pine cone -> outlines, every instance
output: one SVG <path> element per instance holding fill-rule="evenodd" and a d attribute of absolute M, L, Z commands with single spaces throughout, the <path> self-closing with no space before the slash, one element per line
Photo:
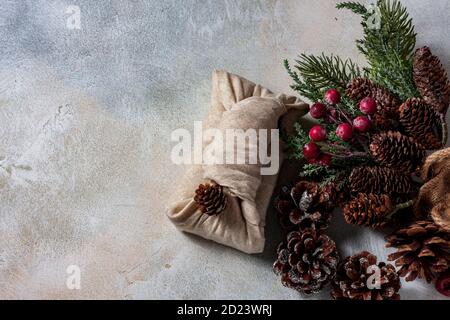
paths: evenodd
<path fill-rule="evenodd" d="M 389 196 L 385 195 L 365 194 L 360 193 L 357 197 L 347 203 L 343 208 L 343 213 L 347 223 L 362 226 L 367 226 L 376 229 L 385 227 L 390 219 L 390 215 L 395 208 L 394 207 Z"/>
<path fill-rule="evenodd" d="M 400 122 L 406 134 L 422 144 L 426 149 L 431 150 L 443 148 L 442 141 L 442 122 L 438 113 L 430 106 L 420 99 L 412 98 L 406 101 L 400 108 Z"/>
<path fill-rule="evenodd" d="M 400 300 L 398 292 L 401 287 L 401 283 L 394 266 L 381 262 L 377 264 L 377 257 L 367 252 L 361 252 L 361 253 L 348 257 L 340 264 L 333 285 L 331 293 L 332 298 L 336 300 Z M 375 275 L 377 266 L 380 272 L 380 277 L 377 282 Z"/>
<path fill-rule="evenodd" d="M 278 256 L 277 261 L 273 264 L 273 269 L 276 274 L 281 276 L 281 280 L 284 286 L 294 289 L 302 293 L 308 294 L 317 293 L 334 278 L 339 258 L 335 242 L 326 235 L 320 233 L 319 231 L 310 229 L 303 232 L 295 231 L 288 234 L 286 243 L 281 243 L 278 248 L 277 252 Z"/>
<path fill-rule="evenodd" d="M 391 117 L 398 120 L 398 111 L 399 103 L 395 97 L 390 93 L 388 89 L 365 78 L 355 78 L 349 83 L 347 87 L 346 94 L 353 100 L 358 102 L 367 97 L 371 97 L 377 102 L 379 114 L 387 118 Z"/>
<path fill-rule="evenodd" d="M 352 170 L 349 179 L 349 184 L 350 188 L 353 193 L 380 194 L 394 195 L 399 194 L 408 194 L 416 191 L 411 176 L 392 169 L 380 167 L 357 167 Z"/>
<path fill-rule="evenodd" d="M 386 247 L 393 247 L 397 249 L 397 252 L 390 254 L 388 258 L 389 261 L 395 261 L 395 265 L 401 269 L 398 272 L 401 277 L 406 277 L 406 281 L 413 281 L 418 277 L 430 282 L 440 275 L 449 270 L 450 264 L 450 234 L 431 221 L 421 220 L 423 221 L 417 221 L 405 228 L 398 230 L 394 233 L 386 237 L 387 242 Z"/>
<path fill-rule="evenodd" d="M 276 204 L 279 220 L 282 227 L 288 230 L 296 229 L 300 228 L 300 230 L 311 229 L 323 230 L 327 229 L 332 216 L 332 212 L 335 206 L 336 198 L 336 191 L 332 184 L 321 188 L 316 182 L 301 181 L 291 189 L 284 187 L 280 196 Z"/>
<path fill-rule="evenodd" d="M 375 130 L 380 131 L 385 131 L 394 130 L 398 128 L 398 122 L 394 120 L 379 113 L 375 113 L 372 117 L 372 123 Z"/>
<path fill-rule="evenodd" d="M 198 205 L 201 212 L 208 215 L 215 215 L 219 214 L 225 210 L 227 203 L 227 196 L 224 191 L 222 186 L 215 184 L 200 184 L 195 193 L 194 200 Z"/>
<path fill-rule="evenodd" d="M 413 66 L 414 80 L 417 88 L 426 102 L 432 106 L 436 111 L 445 114 L 450 103 L 450 83 L 444 68 L 438 58 L 432 54 L 430 49 L 427 47 L 423 47 L 416 50 L 413 60 L 414 61 Z"/>
<path fill-rule="evenodd" d="M 370 146 L 370 151 L 372 156 L 380 165 L 407 173 L 413 173 L 422 166 L 426 153 L 422 146 L 413 139 L 413 138 L 405 136 L 398 132 L 388 131 L 390 132 L 384 132 L 373 136 Z"/>

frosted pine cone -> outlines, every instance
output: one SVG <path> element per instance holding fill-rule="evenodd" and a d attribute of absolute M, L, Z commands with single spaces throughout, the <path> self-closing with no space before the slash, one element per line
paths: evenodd
<path fill-rule="evenodd" d="M 272 268 L 276 274 L 281 276 L 281 280 L 284 286 L 291 288 L 305 294 L 317 293 L 334 278 L 339 258 L 335 242 L 325 235 L 316 230 L 307 230 L 303 232 L 293 231 L 287 237 L 287 242 L 280 244 L 277 251 L 278 257 Z"/>
<path fill-rule="evenodd" d="M 322 230 L 327 229 L 332 216 L 332 212 L 336 204 L 336 190 L 334 185 L 330 184 L 324 187 L 320 187 L 316 182 L 302 181 L 291 188 L 284 187 L 276 204 L 279 220 L 282 227 L 288 230 L 292 230 L 298 228 L 301 230 L 312 229 Z"/>
<path fill-rule="evenodd" d="M 401 295 L 397 294 L 401 287 L 400 279 L 396 272 L 395 267 L 389 264 L 383 262 L 377 263 L 377 257 L 367 252 L 363 252 L 347 257 L 340 265 L 335 279 L 333 282 L 333 286 L 331 294 L 332 298 L 336 300 L 399 300 Z M 379 280 L 374 274 L 375 270 L 379 270 Z"/>

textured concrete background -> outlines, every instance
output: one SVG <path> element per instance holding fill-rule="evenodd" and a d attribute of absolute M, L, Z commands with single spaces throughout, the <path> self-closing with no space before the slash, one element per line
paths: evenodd
<path fill-rule="evenodd" d="M 170 131 L 180 127 L 191 129 L 193 121 L 203 119 L 208 108 L 211 70 L 215 68 L 223 68 L 279 91 L 290 92 L 290 80 L 280 64 L 283 57 L 292 59 L 301 51 L 335 53 L 361 61 L 352 41 L 361 34 L 358 18 L 348 13 L 335 11 L 335 0 L 200 1 L 38 0 L 2 0 L 0 12 L 0 232 L 0 298 L 232 298 L 303 299 L 301 295 L 283 287 L 270 269 L 279 237 L 272 210 L 269 214 L 267 234 L 269 240 L 264 254 L 251 256 L 178 232 L 164 216 L 167 199 L 184 169 L 170 163 Z M 429 44 L 450 70 L 450 25 L 448 20 L 450 2 L 446 0 L 405 0 L 419 33 L 418 45 Z M 381 234 L 345 225 L 339 216 L 331 230 L 344 256 L 366 248 L 384 259 L 387 254 Z M 401 293 L 404 299 L 440 299 L 430 285 L 418 281 L 404 286 Z M 66 285 L 66 267 L 77 264 L 81 269 L 81 290 L 67 290 Z M 81 31 L 66 28 L 67 9 L 72 4 L 81 8 Z M 329 293 L 325 292 L 309 299 L 328 299 Z"/>

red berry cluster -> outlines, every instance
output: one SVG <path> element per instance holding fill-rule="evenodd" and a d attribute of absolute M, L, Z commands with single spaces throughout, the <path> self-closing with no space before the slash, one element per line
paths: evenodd
<path fill-rule="evenodd" d="M 369 97 L 362 99 L 359 104 L 359 110 L 365 115 L 360 115 L 353 119 L 339 106 L 342 100 L 341 95 L 337 89 L 331 89 L 325 92 L 324 103 L 320 102 L 314 103 L 310 108 L 310 115 L 315 119 L 321 119 L 326 124 L 333 124 L 337 125 L 336 130 L 336 136 L 347 142 L 355 138 L 355 135 L 368 133 L 372 128 L 372 123 L 370 118 L 377 110 L 377 105 L 375 100 Z M 304 146 L 303 151 L 304 156 L 309 163 L 329 166 L 333 157 L 331 153 L 323 153 L 318 144 L 327 140 L 328 136 L 327 129 L 322 125 L 315 125 L 309 132 L 309 137 L 311 141 Z"/>

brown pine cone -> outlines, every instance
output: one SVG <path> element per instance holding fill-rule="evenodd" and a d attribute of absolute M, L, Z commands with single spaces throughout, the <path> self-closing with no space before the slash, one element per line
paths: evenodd
<path fill-rule="evenodd" d="M 413 66 L 414 80 L 417 88 L 426 102 L 432 106 L 438 112 L 445 114 L 450 104 L 450 82 L 447 76 L 447 74 L 438 57 L 434 56 L 431 52 L 430 48 L 426 47 L 423 47 L 416 50 L 413 59 Z"/>
<path fill-rule="evenodd" d="M 194 201 L 197 203 L 201 212 L 208 215 L 215 215 L 219 214 L 225 210 L 227 203 L 227 196 L 223 189 L 223 187 L 217 184 L 200 184 L 195 193 Z"/>
<path fill-rule="evenodd" d="M 278 257 L 272 268 L 276 274 L 281 276 L 281 282 L 285 286 L 306 294 L 317 293 L 334 278 L 339 259 L 337 248 L 335 242 L 326 235 L 320 233 L 319 231 L 310 229 L 303 232 L 295 231 L 288 234 L 286 243 L 281 243 L 277 250 Z"/>
<path fill-rule="evenodd" d="M 395 97 L 389 92 L 389 90 L 382 86 L 373 82 L 366 78 L 355 78 L 349 83 L 347 87 L 346 94 L 353 100 L 358 102 L 367 97 L 371 97 L 376 101 L 378 108 L 378 113 L 387 118 L 391 117 L 398 120 L 398 111 L 399 103 Z"/>
<path fill-rule="evenodd" d="M 385 131 L 394 130 L 398 128 L 398 122 L 389 117 L 383 116 L 383 115 L 379 113 L 375 113 L 372 117 L 372 121 L 373 127 L 376 131 Z"/>
<path fill-rule="evenodd" d="M 361 252 L 361 253 L 348 257 L 340 264 L 333 285 L 331 293 L 332 298 L 336 300 L 399 300 L 401 295 L 397 294 L 401 287 L 401 283 L 394 266 L 381 262 L 377 264 L 377 257 L 367 252 Z M 377 282 L 376 275 L 376 270 L 380 271 L 380 277 Z"/>
<path fill-rule="evenodd" d="M 426 153 L 422 146 L 413 139 L 413 138 L 405 136 L 398 132 L 388 131 L 390 132 L 384 132 L 373 136 L 370 146 L 370 151 L 372 156 L 380 165 L 400 171 L 404 173 L 413 173 L 422 166 Z"/>
<path fill-rule="evenodd" d="M 336 190 L 332 184 L 330 184 L 324 187 L 320 187 L 317 182 L 301 181 L 295 185 L 292 189 L 287 188 L 283 188 L 276 205 L 279 221 L 283 228 L 290 230 L 301 228 L 299 230 L 312 229 L 323 230 L 327 229 L 332 216 L 332 212 L 336 204 Z"/>
<path fill-rule="evenodd" d="M 396 194 L 408 194 L 416 191 L 411 176 L 392 169 L 380 167 L 357 167 L 352 170 L 349 179 L 349 185 L 352 193 L 381 194 L 393 195 Z"/>
<path fill-rule="evenodd" d="M 450 264 L 450 234 L 431 221 L 423 220 L 417 221 L 405 228 L 401 229 L 386 237 L 387 242 L 386 247 L 392 247 L 397 249 L 396 253 L 389 254 L 388 261 L 395 261 L 395 266 L 400 267 L 399 276 L 405 277 L 406 281 L 413 281 L 418 277 L 430 282 L 440 275 L 449 270 Z"/>
<path fill-rule="evenodd" d="M 390 216 L 395 209 L 391 201 L 390 197 L 384 194 L 379 195 L 371 194 L 364 194 L 360 193 L 357 197 L 345 204 L 342 210 L 347 223 L 362 226 L 366 226 L 375 229 L 382 228 L 386 226 L 390 219 Z"/>
<path fill-rule="evenodd" d="M 415 98 L 411 98 L 401 105 L 400 110 L 400 122 L 406 134 L 422 144 L 425 149 L 432 150 L 443 148 L 442 139 L 442 122 L 438 113 L 430 106 L 420 99 Z"/>

